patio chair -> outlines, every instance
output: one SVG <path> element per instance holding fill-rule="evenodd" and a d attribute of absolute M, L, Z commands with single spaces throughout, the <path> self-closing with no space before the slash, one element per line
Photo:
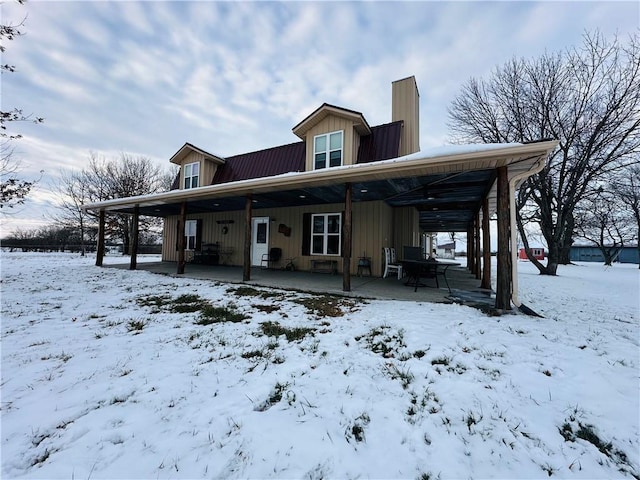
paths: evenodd
<path fill-rule="evenodd" d="M 282 249 L 275 247 L 270 249 L 268 254 L 263 254 L 261 260 L 261 268 L 268 269 L 272 268 L 274 264 L 279 262 L 282 256 Z"/>
<path fill-rule="evenodd" d="M 402 264 L 397 261 L 396 252 L 394 248 L 388 247 L 384 247 L 383 250 L 385 262 L 384 269 L 383 278 L 386 278 L 390 272 L 396 271 L 398 279 L 402 279 Z"/>

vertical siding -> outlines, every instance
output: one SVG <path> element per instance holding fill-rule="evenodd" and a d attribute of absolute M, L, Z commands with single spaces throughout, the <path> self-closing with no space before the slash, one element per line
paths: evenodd
<path fill-rule="evenodd" d="M 360 255 L 370 257 L 372 261 L 372 275 L 377 276 L 382 275 L 382 248 L 388 246 L 401 248 L 402 242 L 396 245 L 393 240 L 396 222 L 395 211 L 383 202 L 362 202 L 353 204 L 353 243 L 351 265 L 351 270 L 355 275 Z M 267 216 L 271 218 L 269 238 L 269 246 L 282 248 L 283 254 L 283 261 L 288 258 L 295 258 L 294 263 L 299 270 L 311 270 L 311 259 L 327 259 L 322 256 L 302 256 L 302 243 L 303 237 L 302 226 L 304 213 L 325 213 L 342 212 L 345 204 L 332 204 L 307 207 L 296 207 L 272 209 L 253 209 L 253 216 Z M 221 247 L 231 247 L 234 251 L 230 258 L 229 263 L 236 266 L 242 265 L 242 258 L 244 235 L 244 210 L 235 212 L 188 215 L 186 219 L 203 219 L 202 244 L 220 242 Z M 162 257 L 164 261 L 177 261 L 176 240 L 178 215 L 165 218 L 164 227 Z M 292 229 L 289 238 L 278 231 L 280 223 Z M 216 220 L 234 220 L 233 224 L 218 224 Z M 338 261 L 339 269 L 342 272 L 342 257 L 331 257 Z M 223 226 L 228 226 L 228 234 L 222 234 Z"/>
<path fill-rule="evenodd" d="M 418 211 L 412 207 L 404 207 L 402 208 L 397 208 L 393 210 L 393 218 L 394 246 L 399 257 L 402 258 L 402 246 L 420 246 L 419 215 Z"/>
<path fill-rule="evenodd" d="M 344 132 L 343 141 L 343 165 L 350 165 L 356 163 L 357 155 L 357 149 L 356 144 L 359 145 L 359 139 L 354 138 L 360 136 L 354 131 L 353 122 L 336 116 L 328 116 L 311 129 L 307 134 L 306 139 L 306 159 L 305 166 L 307 171 L 313 170 L 313 160 L 314 136 L 342 130 Z"/>
<path fill-rule="evenodd" d="M 392 83 L 392 121 L 404 120 L 404 126 L 402 131 L 400 151 L 400 156 L 410 154 L 420 150 L 419 139 L 419 95 L 416 82 L 414 77 L 409 77 L 405 79 L 396 81 Z"/>

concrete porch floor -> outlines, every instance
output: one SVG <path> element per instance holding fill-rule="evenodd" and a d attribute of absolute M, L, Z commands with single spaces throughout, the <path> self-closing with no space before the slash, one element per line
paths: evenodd
<path fill-rule="evenodd" d="M 351 292 L 343 292 L 342 287 L 343 279 L 341 273 L 337 275 L 273 269 L 252 268 L 250 281 L 242 282 L 242 267 L 187 264 L 183 275 L 177 275 L 177 262 L 139 262 L 136 269 L 170 276 L 223 282 L 233 284 L 240 284 L 310 292 L 376 299 L 412 301 L 436 303 L 460 303 L 478 307 L 493 307 L 495 300 L 493 292 L 478 288 L 481 282 L 464 267 L 450 267 L 447 272 L 447 279 L 451 288 L 449 292 L 443 279 L 439 278 L 440 288 L 436 288 L 435 279 L 424 279 L 425 287 L 419 287 L 414 293 L 414 287 L 404 286 L 406 279 L 398 280 L 396 275 L 385 278 L 368 276 L 359 277 L 352 274 L 351 281 Z M 118 263 L 112 257 L 111 262 L 103 264 L 106 267 L 129 269 L 129 263 L 121 256 Z"/>

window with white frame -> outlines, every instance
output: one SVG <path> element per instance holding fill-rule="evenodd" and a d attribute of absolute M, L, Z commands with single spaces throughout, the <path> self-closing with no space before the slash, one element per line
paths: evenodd
<path fill-rule="evenodd" d="M 196 246 L 197 230 L 197 220 L 187 220 L 185 223 L 185 250 L 195 250 Z"/>
<path fill-rule="evenodd" d="M 321 169 L 331 167 L 341 166 L 343 162 L 343 131 L 338 131 L 322 135 L 314 136 L 314 169 Z"/>
<path fill-rule="evenodd" d="M 341 213 L 330 213 L 326 214 L 312 214 L 311 245 L 311 255 L 340 255 L 341 235 Z"/>
<path fill-rule="evenodd" d="M 191 188 L 195 188 L 199 186 L 199 167 L 200 165 L 197 161 L 196 163 L 192 163 L 184 165 L 184 188 L 187 189 Z"/>

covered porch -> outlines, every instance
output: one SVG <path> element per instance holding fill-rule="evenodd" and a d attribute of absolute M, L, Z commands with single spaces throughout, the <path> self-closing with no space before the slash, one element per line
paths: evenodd
<path fill-rule="evenodd" d="M 405 286 L 407 278 L 399 279 L 393 275 L 385 278 L 367 275 L 351 277 L 351 291 L 344 292 L 341 275 L 271 269 L 251 268 L 251 280 L 243 281 L 243 267 L 234 266 L 190 264 L 183 274 L 176 274 L 176 262 L 139 262 L 136 269 L 163 275 L 227 283 L 231 286 L 240 285 L 310 292 L 321 294 L 329 294 L 371 299 L 412 301 L 434 303 L 456 303 L 489 308 L 494 307 L 495 295 L 491 289 L 480 288 L 480 282 L 473 273 L 463 266 L 450 268 L 447 275 L 451 291 L 441 282 L 438 289 L 433 279 L 425 279 L 426 286 L 416 289 L 412 286 Z M 129 263 L 122 257 L 109 257 L 103 266 L 111 268 L 129 269 Z M 465 259 L 457 259 L 463 264 Z"/>
<path fill-rule="evenodd" d="M 359 251 L 380 252 L 380 246 L 393 246 L 399 252 L 404 245 L 419 246 L 417 232 L 466 232 L 468 240 L 465 269 L 484 290 L 491 290 L 492 279 L 489 234 L 489 217 L 497 215 L 497 269 L 494 308 L 509 310 L 513 304 L 518 307 L 516 264 L 514 191 L 520 183 L 543 168 L 547 157 L 558 142 L 547 141 L 530 144 L 451 146 L 441 151 L 422 152 L 390 160 L 250 179 L 152 195 L 104 201 L 83 208 L 99 211 L 100 223 L 96 264 L 101 266 L 104 249 L 104 219 L 106 213 L 127 213 L 133 216 L 134 230 L 130 268 L 137 269 L 136 254 L 138 217 L 144 215 L 177 219 L 175 242 L 166 242 L 166 248 L 176 249 L 178 262 L 168 263 L 178 275 L 195 275 L 201 266 L 187 262 L 184 226 L 189 215 L 235 213 L 239 229 L 233 248 L 238 254 L 242 271 L 241 280 L 248 285 L 259 280 L 264 271 L 252 267 L 252 218 L 258 211 L 302 209 L 325 205 L 339 205 L 343 212 L 341 226 L 342 250 L 335 260 L 342 275 L 325 280 L 324 290 L 359 295 L 360 283 L 355 273 Z M 373 205 L 377 203 L 389 211 L 413 212 L 381 226 L 384 215 L 373 215 L 365 220 L 353 205 Z M 430 296 L 430 288 L 421 288 L 416 292 L 400 283 L 397 295 L 418 301 L 418 295 Z M 378 235 L 385 228 L 385 240 L 371 249 L 362 248 L 363 240 Z M 359 220 L 366 228 L 356 242 L 353 238 L 353 223 Z M 411 228 L 397 230 L 403 220 L 412 224 Z M 296 256 L 300 250 L 296 244 L 292 253 L 284 256 Z M 275 286 L 285 286 L 283 275 Z M 274 279 L 285 272 L 270 272 Z M 293 283 L 300 289 L 300 277 Z M 368 288 L 375 299 L 373 284 Z M 387 281 L 380 279 L 380 290 Z"/>

